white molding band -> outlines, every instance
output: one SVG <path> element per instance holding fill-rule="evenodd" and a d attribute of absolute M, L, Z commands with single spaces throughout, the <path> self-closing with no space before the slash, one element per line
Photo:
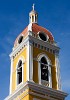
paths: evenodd
<path fill-rule="evenodd" d="M 26 38 L 25 38 L 23 42 L 15 48 L 14 49 L 9 56 L 11 57 L 16 55 L 27 43 L 29 39 L 29 37 L 28 37 Z"/>
<path fill-rule="evenodd" d="M 14 49 L 10 55 L 10 57 L 15 56 L 24 46 L 25 45 L 26 45 L 29 40 L 33 41 L 35 43 L 40 44 L 45 47 L 47 47 L 51 49 L 56 51 L 58 54 L 57 50 L 58 52 L 60 48 L 52 44 L 47 42 L 43 42 L 39 39 L 36 38 L 30 35 L 32 35 L 32 32 L 28 31 L 28 37 L 26 37 L 22 43 L 15 48 Z"/>
<path fill-rule="evenodd" d="M 58 100 L 58 99 L 61 99 L 64 100 L 64 98 L 69 94 L 66 93 L 58 90 L 54 90 L 54 89 L 37 84 L 39 84 L 28 81 L 23 84 L 23 85 L 20 86 L 15 92 L 13 92 L 13 94 L 10 95 L 8 97 L 3 100 L 14 100 L 14 98 L 15 98 L 20 95 L 21 93 L 23 93 L 26 89 L 28 89 L 28 88 L 31 89 L 31 91 L 28 91 L 29 94 L 31 94 L 34 93 L 35 96 L 38 96 L 41 97 L 42 94 L 42 98 L 44 98 L 45 96 L 47 96 L 51 98 L 50 100 Z M 31 91 L 34 91 L 34 92 L 30 93 Z M 46 98 L 46 99 L 48 99 Z M 41 95 L 40 95 L 41 94 Z M 55 98 L 55 99 L 54 99 Z"/>
<path fill-rule="evenodd" d="M 52 49 L 58 50 L 61 49 L 57 46 L 46 41 L 46 42 L 34 37 L 30 35 L 29 34 L 29 39 L 33 41 L 35 43 L 43 45 L 43 46 L 48 47 Z"/>

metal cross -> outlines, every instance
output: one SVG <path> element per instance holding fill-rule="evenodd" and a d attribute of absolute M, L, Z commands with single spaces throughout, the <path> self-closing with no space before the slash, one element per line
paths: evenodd
<path fill-rule="evenodd" d="M 32 9 L 33 7 L 33 11 L 34 9 L 35 4 L 33 4 Z"/>

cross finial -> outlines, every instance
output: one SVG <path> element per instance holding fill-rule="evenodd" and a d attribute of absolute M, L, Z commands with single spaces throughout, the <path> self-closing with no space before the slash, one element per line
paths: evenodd
<path fill-rule="evenodd" d="M 33 11 L 34 9 L 35 4 L 33 4 L 32 9 L 33 7 Z"/>

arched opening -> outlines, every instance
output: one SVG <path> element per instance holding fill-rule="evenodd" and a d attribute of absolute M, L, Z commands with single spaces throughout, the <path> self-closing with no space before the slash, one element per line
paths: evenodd
<path fill-rule="evenodd" d="M 48 65 L 47 61 L 45 57 L 42 57 L 41 60 L 41 66 L 40 64 L 41 70 L 41 80 L 49 81 L 48 74 Z"/>
<path fill-rule="evenodd" d="M 37 15 L 35 13 L 35 22 L 37 22 Z"/>
<path fill-rule="evenodd" d="M 20 36 L 18 41 L 19 45 L 22 41 L 23 39 L 23 36 Z"/>
<path fill-rule="evenodd" d="M 34 22 L 34 16 L 32 14 L 32 22 Z"/>
<path fill-rule="evenodd" d="M 41 32 L 39 34 L 40 39 L 44 41 L 47 41 L 47 38 L 45 34 Z"/>
<path fill-rule="evenodd" d="M 52 64 L 51 61 L 46 54 L 39 54 L 38 57 L 38 74 L 39 84 L 43 84 L 41 85 L 52 87 L 52 74 L 51 76 L 52 72 L 51 74 L 51 68 Z"/>
<path fill-rule="evenodd" d="M 20 84 L 22 81 L 22 62 L 21 59 L 18 63 L 17 70 L 17 84 Z"/>

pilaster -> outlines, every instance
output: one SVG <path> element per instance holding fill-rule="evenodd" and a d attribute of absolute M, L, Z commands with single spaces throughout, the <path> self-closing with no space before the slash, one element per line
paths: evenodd
<path fill-rule="evenodd" d="M 10 89 L 9 94 L 13 93 L 12 92 L 12 79 L 13 67 L 13 57 L 11 57 L 11 64 L 10 75 Z"/>
<path fill-rule="evenodd" d="M 27 80 L 29 81 L 33 81 L 33 45 L 32 41 L 29 40 L 27 44 Z"/>
<path fill-rule="evenodd" d="M 60 69 L 59 58 L 59 54 L 57 53 L 55 54 L 55 58 L 56 70 L 56 75 L 57 85 L 57 89 L 60 90 L 61 90 L 61 82 L 60 73 Z"/>

